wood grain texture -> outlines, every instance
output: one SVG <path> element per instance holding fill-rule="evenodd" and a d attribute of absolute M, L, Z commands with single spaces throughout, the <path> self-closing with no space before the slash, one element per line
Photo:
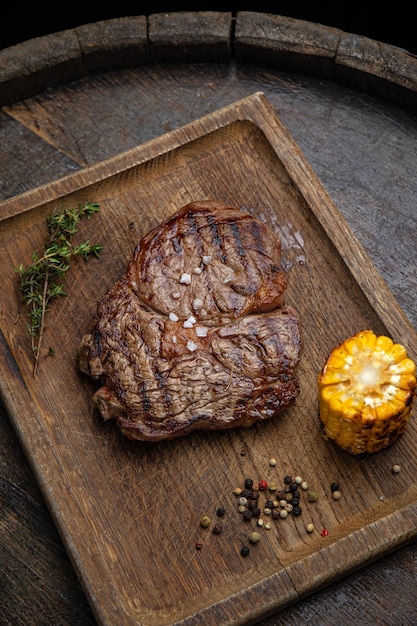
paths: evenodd
<path fill-rule="evenodd" d="M 403 49 L 322 25 L 279 15 L 242 11 L 234 19 L 230 12 L 202 11 L 182 11 L 107 20 L 32 39 L 0 51 L 0 106 L 35 95 L 49 86 L 68 82 L 100 69 L 130 67 L 148 62 L 226 62 L 235 57 L 238 62 L 259 64 L 282 70 L 322 76 L 364 92 L 382 97 L 403 107 L 415 110 L 417 102 L 416 57 Z"/>
<path fill-rule="evenodd" d="M 298 72 L 331 78 L 333 74 L 334 62 L 342 31 L 338 29 L 283 16 L 246 11 L 242 11 L 237 14 L 235 33 L 235 54 L 238 61 L 244 63 L 258 63 L 264 67 L 285 68 L 291 71 Z"/>
<path fill-rule="evenodd" d="M 147 21 L 145 15 L 135 17 L 124 17 L 87 24 L 77 27 L 75 31 L 78 38 L 84 66 L 88 72 L 97 72 L 101 70 L 106 70 L 139 66 L 150 61 L 147 33 Z"/>
<path fill-rule="evenodd" d="M 104 624 L 173 624 L 251 622 L 298 599 L 415 537 L 416 493 L 411 485 L 416 468 L 409 462 L 416 435 L 413 423 L 398 445 L 374 458 L 357 460 L 325 443 L 312 420 L 316 412 L 316 375 L 327 353 L 337 341 L 365 326 L 400 337 L 414 357 L 415 332 L 389 293 L 292 138 L 261 94 L 257 94 L 110 160 L 1 204 L 2 264 L 10 269 L 2 277 L 2 293 L 8 296 L 8 308 L 17 308 L 11 268 L 40 243 L 44 218 L 58 202 L 67 206 L 91 197 L 102 203 L 103 219 L 93 231 L 106 246 L 102 260 L 76 269 L 77 278 L 68 288 L 68 299 L 57 307 L 48 340 L 61 347 L 53 358 L 53 375 L 45 360 L 37 382 L 31 378 L 31 359 L 22 319 L 17 326 L 10 316 L 2 315 L 3 398 L 99 621 Z M 287 298 L 300 309 L 306 340 L 300 375 L 304 387 L 299 403 L 279 420 L 242 432 L 191 437 L 183 442 L 166 442 L 160 446 L 129 445 L 115 431 L 96 422 L 91 415 L 91 384 L 81 378 L 69 346 L 83 334 L 85 320 L 92 319 L 95 303 L 104 288 L 120 276 L 127 261 L 125 253 L 148 230 L 195 196 L 220 198 L 248 208 L 282 234 L 290 284 Z M 247 533 L 230 499 L 231 520 L 218 542 L 213 534 L 206 538 L 202 559 L 195 550 L 200 514 L 211 510 L 246 475 L 272 474 L 266 459 L 278 453 L 281 476 L 292 468 L 310 478 L 320 495 L 320 506 L 306 507 L 317 528 L 328 526 L 329 538 L 306 535 L 301 519 L 268 531 L 250 561 L 242 561 L 238 550 Z M 330 475 L 342 481 L 345 498 L 335 506 L 328 494 Z M 395 457 L 405 468 L 398 478 L 389 472 Z M 170 523 L 161 525 L 159 506 Z M 115 238 L 123 242 L 115 254 Z M 139 572 L 153 573 L 144 580 Z M 230 165 L 225 177 L 224 162 Z"/>
<path fill-rule="evenodd" d="M 232 32 L 232 14 L 228 12 L 197 11 L 193 12 L 163 13 L 148 16 L 148 34 L 152 60 L 157 63 L 164 62 L 226 62 L 230 60 L 231 54 Z"/>

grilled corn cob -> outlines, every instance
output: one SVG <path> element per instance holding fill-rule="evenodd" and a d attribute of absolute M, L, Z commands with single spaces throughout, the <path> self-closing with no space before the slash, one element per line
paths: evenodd
<path fill-rule="evenodd" d="M 343 448 L 354 454 L 378 452 L 393 443 L 405 430 L 410 418 L 412 405 L 416 392 L 416 365 L 407 355 L 406 349 L 385 336 L 376 336 L 371 330 L 364 330 L 347 339 L 332 351 L 318 378 L 320 419 L 324 427 L 324 434 Z"/>

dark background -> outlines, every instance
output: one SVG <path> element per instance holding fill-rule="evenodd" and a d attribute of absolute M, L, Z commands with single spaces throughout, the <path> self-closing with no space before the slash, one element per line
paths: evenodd
<path fill-rule="evenodd" d="M 417 37 L 413 12 L 413 2 L 405 6 L 400 2 L 388 4 L 365 2 L 360 3 L 336 1 L 329 3 L 313 1 L 307 2 L 288 1 L 280 2 L 249 1 L 245 2 L 199 2 L 196 7 L 187 2 L 132 2 L 119 0 L 111 3 L 92 4 L 86 2 L 81 6 L 74 6 L 72 2 L 48 4 L 34 1 L 28 4 L 8 3 L 6 15 L 2 17 L 0 24 L 0 48 L 4 48 L 31 38 L 74 27 L 87 23 L 117 17 L 186 10 L 200 10 L 229 11 L 235 14 L 240 10 L 278 14 L 319 23 L 339 28 L 344 31 L 369 37 L 376 40 L 404 48 L 417 55 Z"/>

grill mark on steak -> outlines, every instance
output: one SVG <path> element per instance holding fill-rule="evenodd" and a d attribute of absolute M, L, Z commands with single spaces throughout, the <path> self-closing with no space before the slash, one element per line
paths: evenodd
<path fill-rule="evenodd" d="M 174 236 L 172 239 L 172 243 L 174 251 L 177 254 L 182 254 L 183 252 L 182 244 L 177 236 Z"/>
<path fill-rule="evenodd" d="M 301 348 L 298 317 L 293 308 L 284 306 L 285 275 L 280 264 L 280 241 L 274 233 L 251 216 L 232 207 L 207 201 L 188 205 L 143 238 L 136 248 L 124 275 L 103 297 L 98 304 L 92 335 L 84 337 L 79 349 L 79 364 L 81 369 L 95 378 L 102 378 L 103 386 L 95 393 L 94 400 L 104 419 L 114 417 L 122 432 L 129 438 L 151 441 L 182 436 L 196 429 L 214 430 L 249 425 L 272 417 L 294 401 L 299 392 L 296 370 Z M 193 312 L 199 325 L 207 328 L 207 336 L 197 336 L 195 327 L 185 328 L 182 322 Z M 182 270 L 192 276 L 191 284 L 179 284 Z M 191 309 L 196 298 L 204 301 L 204 309 Z M 179 322 L 167 319 L 171 311 L 177 313 Z M 213 260 L 205 266 L 202 259 L 207 254 Z M 201 274 L 192 274 L 194 267 L 200 267 Z M 181 294 L 181 298 L 172 298 L 173 290 Z"/>

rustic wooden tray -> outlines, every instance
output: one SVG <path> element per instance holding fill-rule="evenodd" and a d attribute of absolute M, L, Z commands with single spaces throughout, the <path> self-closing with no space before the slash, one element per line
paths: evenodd
<path fill-rule="evenodd" d="M 261 93 L 257 93 L 208 116 L 110 160 L 0 204 L 1 320 L 1 390 L 3 399 L 99 622 L 106 625 L 247 624 L 304 596 L 410 540 L 417 532 L 417 422 L 413 418 L 404 436 L 389 449 L 373 456 L 353 457 L 323 438 L 317 412 L 317 375 L 332 346 L 364 327 L 389 335 L 405 344 L 412 358 L 416 358 L 417 335 L 284 126 Z M 281 234 L 289 283 L 287 301 L 301 312 L 304 344 L 299 373 L 302 391 L 295 405 L 267 423 L 227 432 L 199 433 L 175 441 L 152 444 L 126 441 L 111 423 L 104 424 L 93 415 L 92 400 L 95 384 L 77 370 L 76 348 L 83 334 L 90 331 L 97 299 L 122 274 L 137 242 L 146 232 L 189 201 L 214 198 L 251 211 Z M 88 200 L 100 202 L 100 213 L 80 227 L 80 238 L 105 245 L 100 259 L 74 262 L 66 284 L 67 297 L 55 302 L 47 320 L 44 345 L 54 347 L 54 354 L 42 358 L 35 380 L 32 374 L 32 357 L 23 314 L 17 318 L 19 303 L 15 266 L 30 263 L 32 252 L 44 247 L 46 217 L 56 207 L 71 207 Z M 271 521 L 271 530 L 260 529 L 261 539 L 244 559 L 240 552 L 255 524 L 242 521 L 233 489 L 249 477 L 281 484 L 285 474 L 302 475 L 319 497 L 312 503 L 302 494 L 302 515 Z M 226 508 L 221 534 L 212 533 L 218 504 Z M 338 481 L 344 496 L 337 502 L 330 497 L 330 482 Z M 204 513 L 214 518 L 211 527 L 203 530 L 198 523 Z M 401 474 L 391 473 L 393 463 L 401 464 Z M 316 529 L 309 535 L 304 527 L 311 521 Z M 275 468 L 268 465 L 271 457 L 278 459 Z"/>

